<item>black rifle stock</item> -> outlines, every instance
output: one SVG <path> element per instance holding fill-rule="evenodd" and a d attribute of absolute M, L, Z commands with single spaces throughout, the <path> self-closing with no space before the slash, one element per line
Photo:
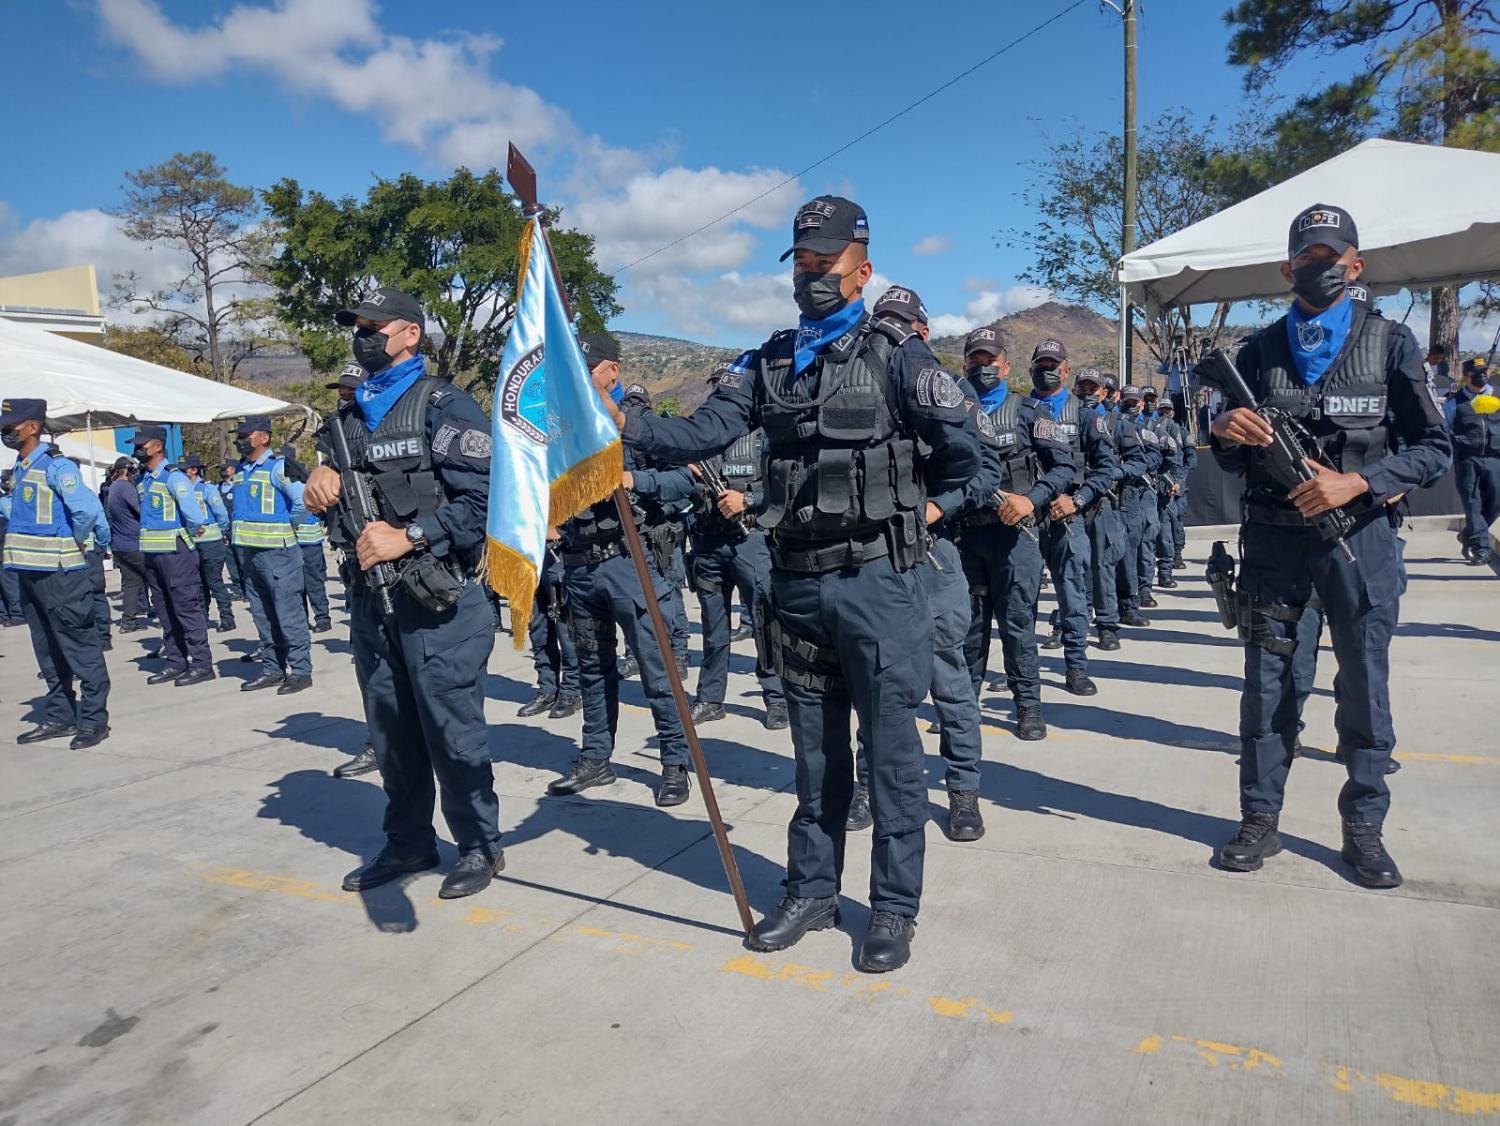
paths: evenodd
<path fill-rule="evenodd" d="M 716 457 L 697 463 L 707 504 L 716 511 L 717 502 L 725 492 L 730 491 L 729 486 L 718 465 Z M 736 538 L 740 540 L 748 539 L 754 515 L 746 508 L 737 516 L 730 518 L 723 518 L 735 531 Z"/>
<path fill-rule="evenodd" d="M 340 467 L 342 503 L 346 506 L 350 519 L 350 529 L 356 542 L 366 526 L 380 519 L 369 485 L 363 474 L 354 469 L 341 417 L 336 416 L 330 420 L 329 430 L 331 443 Z M 395 615 L 391 592 L 397 580 L 394 567 L 390 562 L 379 563 L 363 572 L 367 582 L 379 600 L 383 614 L 389 617 Z M 353 561 L 358 567 L 356 554 Z"/>
<path fill-rule="evenodd" d="M 1233 405 L 1254 410 L 1272 429 L 1271 446 L 1254 448 L 1254 452 L 1264 459 L 1271 476 L 1289 490 L 1318 476 L 1307 464 L 1314 443 L 1311 436 L 1297 420 L 1279 408 L 1261 404 L 1250 390 L 1233 361 L 1223 349 L 1216 349 L 1198 363 L 1195 373 L 1202 382 L 1219 390 Z M 1324 541 L 1336 544 L 1349 563 L 1355 558 L 1346 543 L 1346 537 L 1353 527 L 1353 518 L 1341 509 L 1333 509 L 1310 519 Z"/>

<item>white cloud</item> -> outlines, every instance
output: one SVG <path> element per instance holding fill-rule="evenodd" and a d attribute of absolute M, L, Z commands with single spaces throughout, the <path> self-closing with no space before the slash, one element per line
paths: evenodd
<path fill-rule="evenodd" d="M 919 256 L 930 256 L 941 255 L 951 249 L 951 240 L 948 236 L 934 235 L 929 235 L 918 241 L 912 248 L 912 253 Z"/>
<path fill-rule="evenodd" d="M 973 292 L 988 289 L 996 289 L 1000 283 L 995 279 L 982 276 L 969 276 L 964 279 L 963 284 L 964 291 Z"/>
<path fill-rule="evenodd" d="M 991 323 L 1009 314 L 1034 307 L 1052 299 L 1050 291 L 1040 287 L 1023 284 L 1017 284 L 1001 289 L 983 289 L 966 304 L 964 314 L 942 314 L 930 319 L 930 330 L 935 337 L 963 334 L 981 325 Z"/>
<path fill-rule="evenodd" d="M 634 290 L 637 295 L 669 317 L 680 332 L 693 336 L 728 336 L 726 329 L 743 338 L 746 347 L 757 344 L 774 330 L 795 324 L 797 313 L 792 299 L 790 271 L 773 274 L 728 271 L 709 278 L 695 278 L 676 273 L 644 277 L 635 282 Z"/>

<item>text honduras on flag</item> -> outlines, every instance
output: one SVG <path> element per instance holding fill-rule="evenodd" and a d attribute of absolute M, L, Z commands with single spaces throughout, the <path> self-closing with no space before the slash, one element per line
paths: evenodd
<path fill-rule="evenodd" d="M 538 218 L 524 228 L 520 246 L 520 282 L 516 315 L 504 349 L 495 393 L 492 426 L 493 441 L 487 528 L 489 585 L 511 605 L 514 622 L 528 621 L 543 560 L 548 530 L 609 496 L 620 483 L 623 465 L 619 433 L 599 400 L 559 292 Z M 516 627 L 512 637 L 517 650 L 523 647 L 526 630 Z"/>

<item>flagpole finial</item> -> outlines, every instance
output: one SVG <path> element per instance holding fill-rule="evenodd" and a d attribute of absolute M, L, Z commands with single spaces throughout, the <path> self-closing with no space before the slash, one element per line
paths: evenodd
<path fill-rule="evenodd" d="M 524 214 L 529 218 L 542 213 L 544 209 L 537 199 L 537 184 L 535 169 L 515 145 L 511 142 L 508 151 L 506 178 L 522 205 Z"/>

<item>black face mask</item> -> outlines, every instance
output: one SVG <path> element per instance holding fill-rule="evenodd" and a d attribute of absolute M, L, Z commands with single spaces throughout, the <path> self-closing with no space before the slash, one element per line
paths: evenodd
<path fill-rule="evenodd" d="M 982 365 L 968 365 L 965 369 L 966 376 L 980 389 L 984 392 L 988 392 L 997 388 L 1001 382 L 1001 376 L 999 366 L 994 364 Z"/>
<path fill-rule="evenodd" d="M 805 272 L 795 274 L 793 280 L 794 298 L 801 312 L 811 320 L 822 320 L 837 312 L 848 303 L 841 289 L 842 275 L 835 273 L 815 273 Z"/>
<path fill-rule="evenodd" d="M 1055 392 L 1061 385 L 1061 371 L 1055 367 L 1043 369 L 1033 369 L 1031 373 L 1034 388 L 1044 396 L 1048 396 Z"/>
<path fill-rule="evenodd" d="M 3 442 L 4 446 L 13 450 L 19 450 L 23 444 L 23 440 L 17 430 L 13 429 L 5 429 L 0 435 L 0 442 Z"/>
<path fill-rule="evenodd" d="M 248 459 L 252 456 L 253 448 L 250 439 L 246 436 L 236 437 L 235 444 L 235 448 L 242 458 Z"/>
<path fill-rule="evenodd" d="M 1347 267 L 1340 263 L 1312 262 L 1293 269 L 1293 293 L 1318 310 L 1328 308 L 1344 293 L 1347 283 Z"/>
<path fill-rule="evenodd" d="M 134 451 L 134 455 L 143 470 L 148 470 L 150 466 L 151 456 L 143 447 Z"/>
<path fill-rule="evenodd" d="M 352 347 L 355 360 L 368 373 L 373 375 L 391 365 L 393 359 L 386 351 L 388 337 L 378 329 L 370 328 L 359 328 L 353 336 Z"/>

